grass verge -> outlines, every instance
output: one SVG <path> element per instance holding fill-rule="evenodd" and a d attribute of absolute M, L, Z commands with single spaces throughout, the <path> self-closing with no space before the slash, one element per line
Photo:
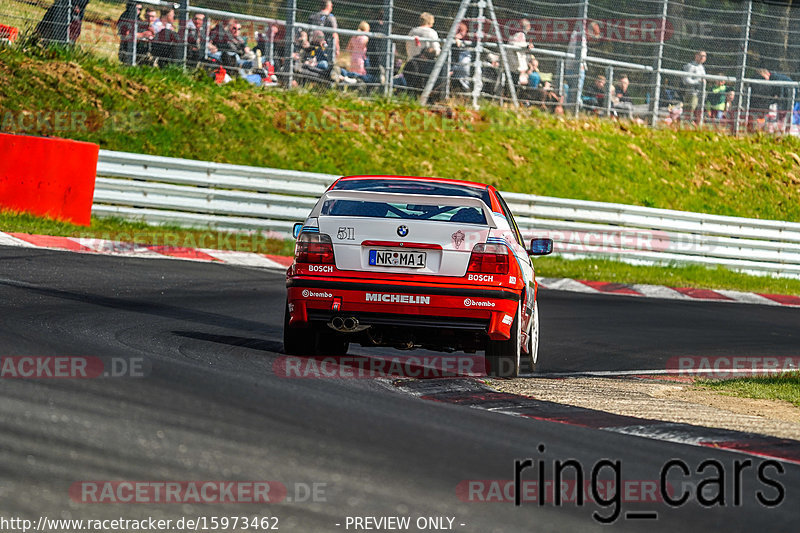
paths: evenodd
<path fill-rule="evenodd" d="M 790 372 L 775 376 L 767 376 L 740 378 L 725 380 L 701 380 L 696 383 L 703 388 L 727 395 L 733 396 L 772 400 L 780 400 L 792 403 L 795 407 L 800 407 L 800 372 Z"/>
<path fill-rule="evenodd" d="M 656 129 L 608 120 L 559 118 L 528 109 L 516 110 L 490 105 L 477 112 L 457 102 L 437 108 L 424 108 L 409 100 L 362 99 L 358 94 L 323 90 L 260 90 L 240 81 L 217 87 L 206 74 L 175 69 L 132 68 L 76 50 L 56 52 L 5 47 L 0 52 L 0 126 L 3 131 L 60 136 L 98 143 L 104 149 L 336 174 L 358 173 L 432 175 L 481 181 L 508 191 L 777 220 L 800 221 L 800 138 L 748 136 L 738 138 L 710 130 L 684 130 Z M 55 128 L 52 121 L 36 119 L 63 111 L 71 114 L 66 126 Z"/>
<path fill-rule="evenodd" d="M 101 239 L 142 244 L 195 248 L 204 248 L 262 253 L 262 254 L 289 255 L 293 254 L 294 242 L 270 238 L 256 232 L 227 232 L 199 229 L 190 229 L 173 226 L 155 226 L 140 222 L 134 222 L 113 218 L 92 218 L 90 227 L 76 225 L 66 222 L 41 218 L 32 215 L 0 211 L 0 230 L 5 232 Z"/>

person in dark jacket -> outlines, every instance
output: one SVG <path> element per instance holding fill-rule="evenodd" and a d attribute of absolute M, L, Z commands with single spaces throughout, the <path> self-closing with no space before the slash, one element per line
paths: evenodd
<path fill-rule="evenodd" d="M 433 47 L 428 47 L 408 61 L 403 69 L 403 75 L 407 83 L 407 87 L 413 89 L 415 94 L 418 95 L 423 91 L 432 72 L 437 58 L 437 50 Z M 429 99 L 430 102 L 434 102 L 439 99 L 446 83 L 446 73 L 444 68 L 443 68 L 434 86 Z"/>
<path fill-rule="evenodd" d="M 35 28 L 35 34 L 46 43 L 74 44 L 80 36 L 85 10 L 90 0 L 56 0 L 54 4 L 46 11 L 42 19 Z"/>
<path fill-rule="evenodd" d="M 128 65 L 132 64 L 134 45 L 134 40 L 136 43 L 136 49 L 137 63 L 141 63 L 142 58 L 150 53 L 150 42 L 154 36 L 153 32 L 150 30 L 148 21 L 142 19 L 140 15 L 142 10 L 142 6 L 140 2 L 129 0 L 123 13 L 119 18 L 117 22 L 117 30 L 120 40 L 120 45 L 118 55 L 121 62 Z"/>
<path fill-rule="evenodd" d="M 372 37 L 368 40 L 367 47 L 367 52 L 365 66 L 368 78 L 372 80 L 378 81 L 382 84 L 385 83 L 387 75 L 386 70 L 387 46 L 391 43 L 385 39 Z M 385 20 L 384 12 L 384 8 L 376 8 L 373 13 L 372 19 L 369 23 L 370 31 L 374 33 L 388 34 L 388 24 Z"/>

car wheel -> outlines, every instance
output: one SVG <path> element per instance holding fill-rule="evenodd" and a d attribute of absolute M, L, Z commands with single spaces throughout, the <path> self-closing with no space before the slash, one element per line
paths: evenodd
<path fill-rule="evenodd" d="M 519 304 L 516 314 L 511 327 L 511 335 L 509 339 L 504 341 L 496 341 L 488 340 L 485 357 L 485 364 L 488 375 L 498 377 L 517 377 L 519 373 L 521 349 L 521 304 Z"/>
<path fill-rule="evenodd" d="M 289 323 L 290 317 L 287 301 L 285 309 L 285 314 L 283 332 L 283 337 L 284 353 L 291 355 L 315 355 L 317 335 L 313 329 L 305 328 L 290 327 Z"/>
<path fill-rule="evenodd" d="M 532 320 L 532 324 L 528 343 L 529 349 L 528 358 L 530 370 L 531 373 L 535 372 L 538 358 L 540 330 L 539 319 L 539 306 L 538 301 L 534 303 L 534 310 Z"/>

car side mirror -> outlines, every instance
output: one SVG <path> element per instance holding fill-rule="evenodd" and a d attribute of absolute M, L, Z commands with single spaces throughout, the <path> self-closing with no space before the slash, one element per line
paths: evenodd
<path fill-rule="evenodd" d="M 297 239 L 303 228 L 303 223 L 295 223 L 293 227 L 293 231 L 292 233 L 294 238 Z"/>
<path fill-rule="evenodd" d="M 548 255 L 552 253 L 554 244 L 552 239 L 548 238 L 539 238 L 535 239 L 532 239 L 529 250 L 529 255 L 536 256 Z"/>

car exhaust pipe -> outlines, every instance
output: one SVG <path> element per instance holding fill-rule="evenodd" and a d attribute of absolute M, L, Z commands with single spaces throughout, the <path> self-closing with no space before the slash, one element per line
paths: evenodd
<path fill-rule="evenodd" d="M 345 317 L 335 316 L 328 324 L 328 326 L 338 332 L 343 333 L 352 333 L 362 331 L 368 329 L 370 326 L 364 326 L 359 324 L 359 320 L 355 317 Z"/>

